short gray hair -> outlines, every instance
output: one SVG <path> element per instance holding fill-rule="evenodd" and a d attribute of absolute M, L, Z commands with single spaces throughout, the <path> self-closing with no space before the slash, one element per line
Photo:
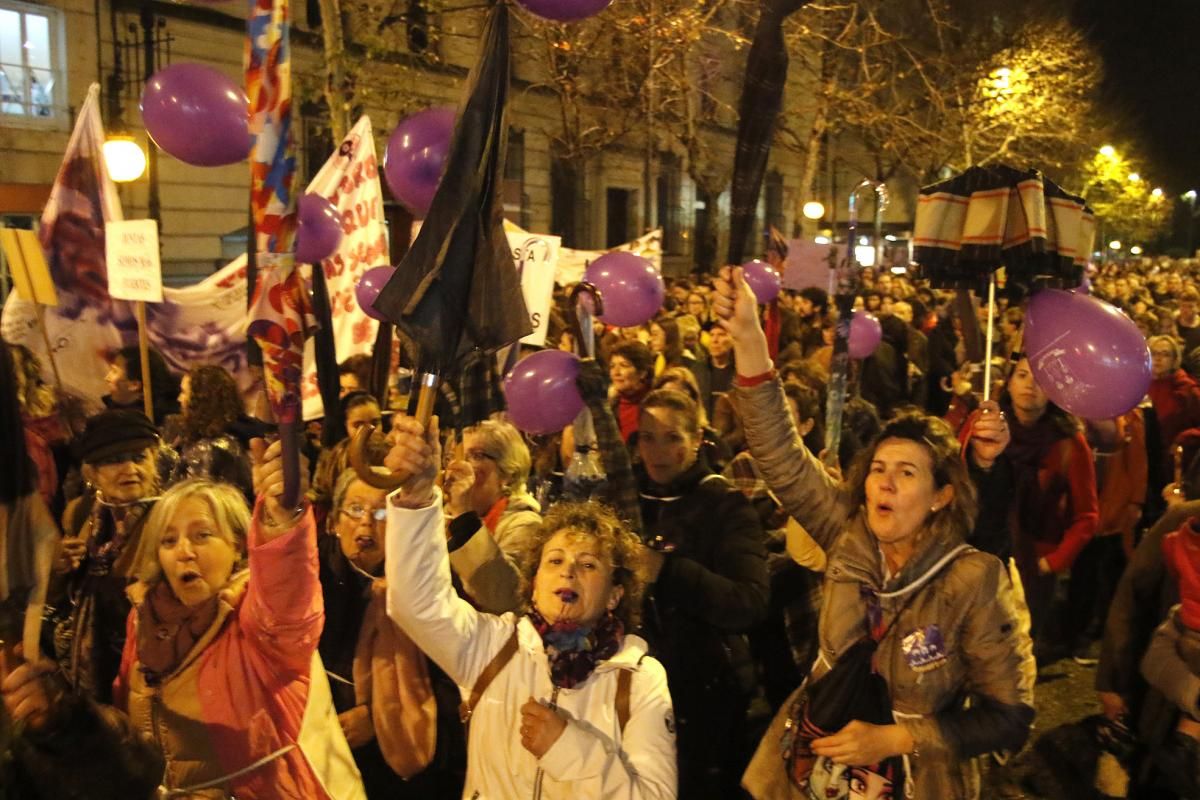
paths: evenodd
<path fill-rule="evenodd" d="M 526 490 L 526 483 L 532 467 L 532 459 L 528 448 L 521 434 L 511 423 L 495 419 L 483 421 L 467 429 L 464 433 L 477 435 L 483 438 L 486 452 L 496 463 L 506 494 L 524 494 Z"/>

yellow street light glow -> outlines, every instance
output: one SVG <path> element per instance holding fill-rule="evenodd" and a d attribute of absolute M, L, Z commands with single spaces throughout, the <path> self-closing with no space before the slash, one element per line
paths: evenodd
<path fill-rule="evenodd" d="M 1109 248 L 1115 251 L 1118 251 L 1122 249 L 1122 243 L 1118 240 L 1113 240 L 1109 242 Z"/>
<path fill-rule="evenodd" d="M 106 167 L 112 180 L 116 182 L 129 182 L 139 179 L 145 171 L 147 163 L 146 154 L 131 136 L 123 136 L 115 135 L 108 138 L 101 147 Z"/>
<path fill-rule="evenodd" d="M 1197 197 L 1197 191 L 1193 189 L 1188 191 L 1189 192 L 1184 193 L 1183 198 L 1190 201 L 1194 201 Z"/>
<path fill-rule="evenodd" d="M 807 201 L 802 208 L 802 212 L 805 218 L 812 220 L 817 220 L 822 218 L 825 213 L 825 208 L 822 203 L 815 201 Z"/>
<path fill-rule="evenodd" d="M 1129 252 L 1133 255 L 1140 255 L 1143 253 L 1143 249 L 1140 245 L 1135 245 L 1130 248 Z"/>
<path fill-rule="evenodd" d="M 814 242 L 819 245 L 827 245 L 831 243 L 829 236 L 819 235 L 814 238 Z"/>
<path fill-rule="evenodd" d="M 1156 199 L 1162 198 L 1164 194 L 1163 189 L 1159 187 L 1155 187 L 1151 192 L 1151 196 Z"/>
<path fill-rule="evenodd" d="M 1099 153 L 1103 156 L 1107 158 L 1113 158 L 1116 154 L 1115 148 L 1111 145 L 1104 145 L 1099 149 Z"/>
<path fill-rule="evenodd" d="M 1135 172 L 1128 175 L 1128 180 L 1132 183 L 1138 183 L 1141 179 L 1141 175 Z"/>

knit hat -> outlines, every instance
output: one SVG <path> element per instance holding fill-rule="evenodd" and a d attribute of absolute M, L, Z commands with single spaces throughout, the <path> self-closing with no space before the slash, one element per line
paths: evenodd
<path fill-rule="evenodd" d="M 79 442 L 79 454 L 84 463 L 93 463 L 121 453 L 140 452 L 159 443 L 158 431 L 150 420 L 141 412 L 124 409 L 110 409 L 89 418 Z"/>

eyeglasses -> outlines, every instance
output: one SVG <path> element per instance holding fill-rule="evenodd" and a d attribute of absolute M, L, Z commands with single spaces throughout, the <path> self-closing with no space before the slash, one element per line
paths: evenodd
<path fill-rule="evenodd" d="M 475 463 L 480 463 L 484 461 L 497 461 L 496 457 L 480 449 L 472 449 L 465 452 L 465 457 L 468 462 Z"/>
<path fill-rule="evenodd" d="M 143 449 L 142 451 L 119 453 L 90 462 L 95 466 L 106 466 L 123 464 L 127 462 L 131 462 L 135 464 L 142 464 L 148 455 Z"/>
<path fill-rule="evenodd" d="M 343 508 L 341 512 L 354 519 L 361 521 L 369 515 L 374 522 L 382 522 L 386 520 L 387 513 L 386 508 L 381 506 L 369 509 L 357 503 L 353 503 Z"/>

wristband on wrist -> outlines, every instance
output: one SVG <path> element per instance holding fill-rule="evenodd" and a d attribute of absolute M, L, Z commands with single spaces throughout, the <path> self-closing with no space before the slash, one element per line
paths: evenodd
<path fill-rule="evenodd" d="M 772 368 L 766 372 L 751 376 L 736 375 L 734 379 L 735 385 L 742 388 L 750 388 L 762 384 L 775 378 L 777 374 L 776 368 Z"/>

